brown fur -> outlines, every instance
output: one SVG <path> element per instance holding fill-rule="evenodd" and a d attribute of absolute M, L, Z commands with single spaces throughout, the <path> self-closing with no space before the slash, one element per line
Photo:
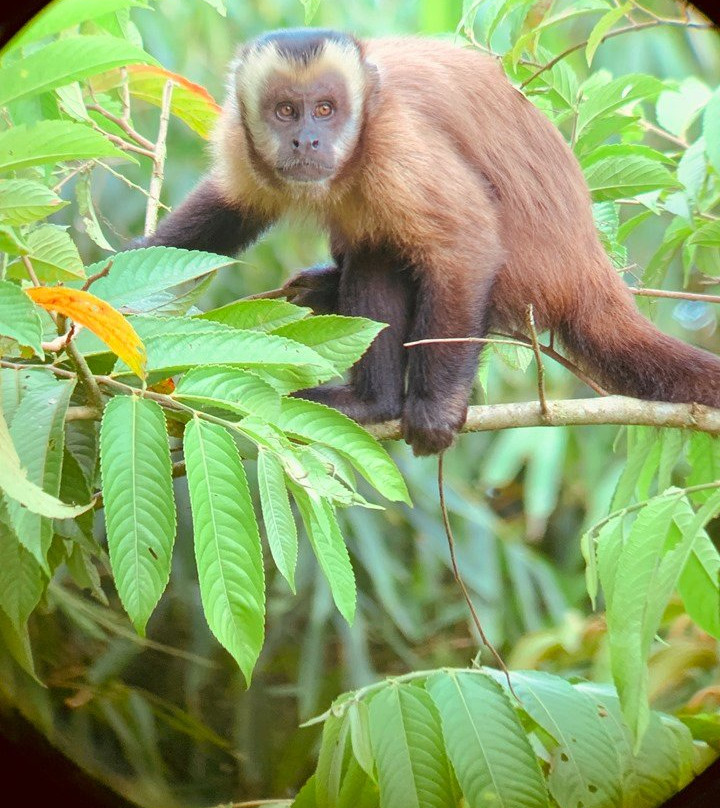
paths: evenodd
<path fill-rule="evenodd" d="M 611 390 L 647 398 L 720 405 L 720 360 L 664 335 L 638 313 L 629 292 L 604 253 L 593 222 L 589 194 L 577 161 L 555 127 L 507 80 L 493 58 L 431 39 L 394 38 L 363 41 L 358 55 L 333 43 L 325 57 L 321 49 L 308 64 L 264 52 L 263 71 L 280 70 L 301 82 L 329 71 L 344 71 L 355 107 L 364 111 L 356 129 L 343 145 L 348 154 L 331 182 L 284 184 L 264 162 L 243 118 L 243 93 L 253 92 L 244 78 L 238 95 L 232 85 L 215 137 L 214 180 L 226 204 L 268 222 L 285 213 L 312 214 L 328 229 L 340 258 L 337 278 L 341 309 L 357 314 L 341 280 L 344 272 L 358 272 L 358 254 L 383 256 L 380 265 L 411 267 L 412 280 L 397 285 L 397 306 L 412 285 L 413 313 L 405 338 L 482 336 L 489 329 L 523 329 L 528 303 L 533 305 L 537 327 L 555 329 L 579 364 Z M 464 419 L 478 351 L 476 344 L 410 348 L 406 398 L 403 411 L 405 435 L 419 454 L 445 449 Z M 362 314 L 373 314 L 372 289 L 363 296 Z M 332 402 L 344 393 L 328 393 L 324 399 Z M 392 295 L 392 286 L 375 294 Z M 401 365 L 387 371 L 402 374 Z"/>

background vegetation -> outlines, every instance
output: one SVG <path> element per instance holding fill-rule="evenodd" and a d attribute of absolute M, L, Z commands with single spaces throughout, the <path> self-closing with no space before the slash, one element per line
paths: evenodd
<path fill-rule="evenodd" d="M 248 690 L 242 672 L 209 631 L 198 586 L 187 479 L 173 480 L 178 525 L 169 583 L 141 637 L 126 616 L 106 561 L 104 519 L 55 522 L 45 552 L 53 580 L 43 574 L 31 605 L 1 597 L 0 680 L 4 694 L 73 757 L 143 806 L 207 805 L 226 800 L 293 796 L 319 764 L 318 779 L 297 801 L 302 804 L 373 804 L 372 759 L 390 755 L 397 733 L 367 735 L 372 723 L 448 709 L 450 675 L 412 675 L 397 690 L 370 687 L 384 676 L 493 661 L 479 644 L 451 570 L 435 485 L 436 461 L 415 458 L 400 444 L 389 447 L 407 483 L 414 508 L 391 502 L 384 511 L 351 507 L 338 512 L 355 574 L 358 606 L 351 626 L 338 610 L 338 589 L 317 563 L 308 542 L 300 542 L 293 592 L 275 566 L 266 563 L 267 616 L 264 643 Z M 644 762 L 646 772 L 672 771 L 645 789 L 639 804 L 657 805 L 720 749 L 720 676 L 717 523 L 720 451 L 712 437 L 666 429 L 594 426 L 464 435 L 446 458 L 447 496 L 462 573 L 490 638 L 513 670 L 530 669 L 616 685 L 624 699 L 624 717 L 636 732 L 649 721 L 658 740 L 660 721 L 678 739 Z M 73 46 L 73 36 L 113 35 L 148 53 L 163 67 L 223 98 L 225 66 L 237 44 L 268 28 L 302 25 L 309 10 L 314 24 L 348 29 L 361 36 L 421 32 L 466 38 L 501 55 L 512 78 L 556 121 L 576 149 L 594 193 L 598 226 L 617 265 L 634 285 L 717 294 L 720 250 L 718 175 L 720 168 L 720 50 L 715 32 L 690 27 L 675 3 L 540 3 L 506 0 L 458 3 L 367 0 L 351 3 L 243 2 L 166 0 L 150 4 L 117 2 L 116 10 L 88 22 L 81 14 L 56 41 Z M 98 153 L 79 161 L 15 167 L 2 177 L 43 183 L 69 203 L 48 220 L 69 230 L 42 230 L 45 216 L 2 220 L 2 278 L 17 289 L 24 256 L 51 282 L 103 270 L 109 247 L 118 248 L 143 231 L 152 158 L 134 151 L 135 165 Z M 233 266 L 212 265 L 212 284 L 189 269 L 187 303 L 205 311 L 281 284 L 293 271 L 326 257 L 327 245 L 314 231 L 289 224 L 277 228 Z M 620 709 L 611 690 L 525 674 L 512 680 L 526 707 L 521 717 L 557 805 L 574 798 L 560 763 L 569 714 L 553 726 L 528 704 L 572 706 L 580 715 L 591 697 L 620 722 Z M 115 64 L 68 87 L 59 84 L 21 98 L 0 95 L 5 112 L 0 144 L 20 126 L 43 121 L 75 121 L 129 143 L 133 138 L 91 105 L 122 111 L 113 83 Z M 161 201 L 177 205 L 207 165 L 202 123 L 211 117 L 206 104 L 194 119 L 187 109 L 170 117 Z M 479 371 L 478 402 L 534 400 L 538 394 L 530 350 L 492 346 Z M 706 300 L 641 298 L 641 305 L 664 329 L 720 353 L 714 305 Z M 94 490 L 95 458 L 84 475 L 80 419 L 66 428 L 65 487 L 53 491 L 65 501 L 86 502 Z M 492 680 L 469 672 L 453 682 L 476 696 L 480 718 L 511 708 Z M 132 93 L 133 128 L 154 142 L 159 124 L 160 86 Z M 567 370 L 546 359 L 546 388 L 552 399 L 586 396 L 589 390 Z M 19 454 L 39 422 L 27 398 L 23 417 L 10 421 L 6 386 L 3 409 Z M 31 355 L 22 338 L 5 330 L 3 385 Z M 0 508 L 0 538 L 30 551 L 6 494 L 10 505 Z M 364 689 L 329 718 L 321 746 L 321 723 L 298 729 L 344 691 Z M 4 54 L 0 70 L 11 71 L 47 42 L 40 37 Z M 576 753 L 581 764 L 609 771 L 597 739 Z M 78 253 L 48 252 L 42 237 L 61 240 L 69 233 Z M 621 623 L 629 611 L 650 607 L 651 616 L 629 629 Z M 333 759 L 334 743 L 351 734 L 353 757 Z M 447 788 L 463 787 L 462 766 L 447 744 L 454 768 Z M 632 753 L 632 737 L 620 731 L 604 740 Z M 681 716 L 682 724 L 644 712 L 647 695 L 653 708 Z M 331 782 L 335 769 L 339 794 L 314 794 L 318 782 Z M 247 465 L 256 511 L 261 512 L 254 463 Z M 141 630 L 151 610 L 134 609 L 123 604 Z M 599 578 L 605 593 L 596 612 L 589 599 Z M 387 795 L 404 782 L 388 780 L 379 779 Z M 87 356 L 100 355 L 97 346 L 77 341 Z M 109 411 L 114 416 L 130 399 L 117 397 Z M 377 502 L 376 493 L 363 483 L 359 494 Z M 618 658 L 623 640 L 634 652 Z"/>

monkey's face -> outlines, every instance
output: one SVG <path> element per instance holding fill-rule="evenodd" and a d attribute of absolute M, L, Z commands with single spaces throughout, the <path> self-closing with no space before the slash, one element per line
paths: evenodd
<path fill-rule="evenodd" d="M 349 94 L 342 76 L 330 71 L 304 84 L 287 76 L 276 75 L 267 82 L 260 99 L 258 124 L 252 132 L 254 145 L 270 168 L 284 181 L 294 183 L 310 183 L 330 180 L 336 173 L 348 151 L 348 135 L 356 129 L 352 124 Z"/>

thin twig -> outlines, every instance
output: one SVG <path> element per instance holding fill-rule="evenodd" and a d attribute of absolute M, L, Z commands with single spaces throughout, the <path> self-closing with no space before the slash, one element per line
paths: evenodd
<path fill-rule="evenodd" d="M 144 233 L 146 237 L 150 235 L 155 231 L 157 224 L 159 200 L 164 178 L 164 169 L 167 150 L 166 142 L 170 115 L 171 102 L 174 83 L 170 80 L 165 83 L 163 91 L 161 111 L 157 137 L 153 154 L 153 167 L 146 210 Z"/>
<path fill-rule="evenodd" d="M 636 288 L 630 287 L 632 293 L 639 296 L 679 299 L 708 302 L 709 303 L 720 303 L 720 295 L 715 295 L 681 291 L 672 291 L 648 288 Z"/>
<path fill-rule="evenodd" d="M 77 175 L 86 171 L 93 166 L 96 161 L 94 160 L 87 160 L 63 176 L 53 188 L 54 193 L 58 193 L 64 186 L 68 182 Z"/>
<path fill-rule="evenodd" d="M 535 357 L 537 372 L 537 381 L 539 402 L 542 415 L 547 419 L 548 413 L 545 391 L 544 370 L 542 359 L 534 318 L 533 305 L 529 303 L 526 313 L 526 324 L 529 332 L 532 347 Z"/>
<path fill-rule="evenodd" d="M 438 457 L 438 471 L 437 480 L 440 506 L 442 518 L 448 544 L 452 568 L 454 577 L 460 588 L 482 642 L 491 652 L 507 680 L 508 686 L 513 695 L 518 698 L 513 688 L 509 671 L 502 658 L 494 646 L 487 637 L 484 631 L 480 620 L 469 593 L 459 570 L 456 557 L 454 536 L 451 528 L 445 499 L 444 486 L 444 471 L 443 462 L 445 453 L 441 452 Z"/>
<path fill-rule="evenodd" d="M 34 286 L 40 286 L 41 284 L 36 274 L 33 266 L 29 256 L 22 256 L 22 261 L 26 269 L 28 275 L 31 281 Z"/>
<path fill-rule="evenodd" d="M 644 119 L 640 121 L 641 126 L 647 131 L 657 135 L 679 146 L 684 149 L 688 149 L 688 141 L 674 135 L 651 122 Z"/>
<path fill-rule="evenodd" d="M 601 41 L 604 42 L 609 39 L 631 32 L 664 26 L 706 29 L 714 29 L 716 25 L 698 22 L 688 22 L 684 20 L 674 19 L 657 18 L 644 22 L 631 24 L 611 31 L 604 35 Z M 545 72 L 574 52 L 587 46 L 589 40 L 585 39 L 569 47 L 554 57 L 520 84 L 520 90 L 524 88 Z"/>
<path fill-rule="evenodd" d="M 432 344 L 461 343 L 503 344 L 526 348 L 528 346 L 526 342 L 514 339 L 469 337 L 459 337 L 449 338 L 427 338 L 403 343 L 403 346 L 407 348 Z"/>
<path fill-rule="evenodd" d="M 103 269 L 87 278 L 85 284 L 81 287 L 82 291 L 87 291 L 91 285 L 101 278 L 107 276 L 113 264 L 113 259 L 109 259 L 107 263 L 103 268 Z"/>
<path fill-rule="evenodd" d="M 116 171 L 108 164 L 100 160 L 95 160 L 94 162 L 100 167 L 107 171 L 119 180 L 125 183 L 130 188 L 139 192 L 146 197 L 150 197 L 148 191 L 142 187 L 131 181 L 121 173 Z M 170 207 L 159 201 L 157 205 L 167 211 L 170 211 Z"/>
<path fill-rule="evenodd" d="M 75 368 L 87 394 L 89 405 L 98 411 L 102 411 L 104 404 L 102 396 L 96 377 L 92 374 L 85 358 L 72 341 L 66 342 L 66 350 L 71 362 Z"/>
<path fill-rule="evenodd" d="M 475 337 L 459 338 L 433 338 L 404 343 L 405 348 L 423 344 L 461 343 L 472 342 L 508 344 L 532 348 L 530 340 L 520 334 L 514 332 L 509 335 L 507 339 L 479 338 Z M 569 360 L 556 351 L 553 347 L 544 345 L 540 343 L 539 348 L 542 353 L 550 357 L 563 366 L 589 387 L 600 395 L 607 395 L 607 391 L 598 385 L 580 369 Z"/>
<path fill-rule="evenodd" d="M 91 121 L 92 128 L 96 131 L 100 133 L 108 140 L 122 150 L 142 155 L 153 159 L 155 155 L 153 151 L 130 142 L 119 136 L 109 133 L 94 121 Z"/>
<path fill-rule="evenodd" d="M 88 420 L 97 420 L 101 417 L 102 412 L 92 407 L 86 406 L 72 406 L 67 409 L 65 417 L 65 422 Z"/>
<path fill-rule="evenodd" d="M 148 139 L 143 136 L 131 126 L 128 119 L 121 117 L 115 115 L 97 103 L 87 105 L 88 109 L 98 112 L 110 121 L 115 124 L 131 138 L 137 146 L 141 147 L 152 154 L 155 145 Z"/>
<path fill-rule="evenodd" d="M 593 525 L 590 529 L 591 536 L 596 537 L 599 530 L 605 525 L 614 519 L 620 517 L 624 517 L 630 513 L 634 512 L 641 509 L 647 504 L 647 500 L 643 500 L 632 504 L 608 514 L 607 516 Z M 702 491 L 711 490 L 720 488 L 720 479 L 712 482 L 694 485 L 684 488 L 666 490 L 654 496 L 658 497 L 663 497 L 684 496 Z"/>

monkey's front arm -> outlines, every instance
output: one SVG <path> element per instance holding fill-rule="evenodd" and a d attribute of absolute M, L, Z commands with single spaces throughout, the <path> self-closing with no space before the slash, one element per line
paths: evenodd
<path fill-rule="evenodd" d="M 168 215 L 163 218 L 154 234 L 146 238 L 139 239 L 130 246 L 166 246 L 205 251 L 233 256 L 256 240 L 259 236 L 272 222 L 261 218 L 255 213 L 229 204 L 222 195 L 211 177 L 206 177 L 194 189 L 185 200 Z"/>

